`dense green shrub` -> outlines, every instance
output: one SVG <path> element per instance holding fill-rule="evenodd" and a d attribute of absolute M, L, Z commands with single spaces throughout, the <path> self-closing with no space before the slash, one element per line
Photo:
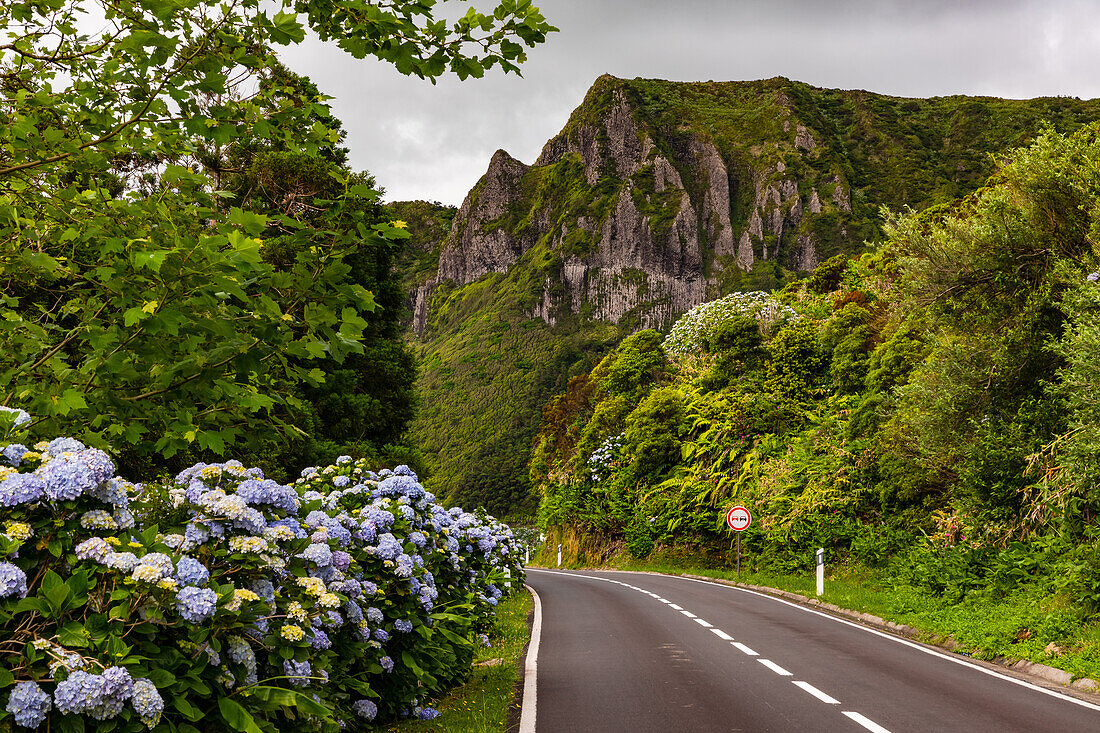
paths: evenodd
<path fill-rule="evenodd" d="M 476 633 L 484 630 L 509 577 L 521 578 L 520 551 L 509 530 L 489 518 L 439 506 L 406 467 L 374 475 L 364 462 L 342 457 L 333 466 L 307 470 L 294 486 L 281 485 L 236 462 L 194 465 L 163 485 L 134 485 L 116 476 L 109 456 L 69 438 L 60 438 L 28 448 L 15 442 L 4 447 L 0 483 L 3 529 L 0 535 L 0 625 L 8 631 L 0 645 L 1 727 L 138 731 L 161 724 L 172 730 L 307 731 L 365 728 L 371 719 L 411 714 L 432 716 L 428 701 L 467 675 Z"/>

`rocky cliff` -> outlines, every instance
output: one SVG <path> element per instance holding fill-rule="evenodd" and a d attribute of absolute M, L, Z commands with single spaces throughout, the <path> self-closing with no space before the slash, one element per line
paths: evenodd
<path fill-rule="evenodd" d="M 617 323 L 627 318 L 642 326 L 662 326 L 693 305 L 737 288 L 773 286 L 839 252 L 856 250 L 876 235 L 879 207 L 922 206 L 951 199 L 979 185 L 992 170 L 989 155 L 1026 143 L 1042 124 L 1074 125 L 1096 116 L 1096 103 L 1064 99 L 1013 101 L 983 98 L 900 99 L 867 93 L 819 89 L 780 78 L 762 82 L 688 83 L 600 77 L 560 134 L 550 140 L 530 167 L 498 150 L 483 178 L 466 197 L 443 246 L 436 275 L 418 284 L 414 306 L 418 331 L 427 323 L 430 292 L 441 281 L 465 286 L 490 273 L 505 273 L 533 248 L 552 252 L 541 291 L 529 303 L 529 313 L 553 324 L 565 313 Z"/>

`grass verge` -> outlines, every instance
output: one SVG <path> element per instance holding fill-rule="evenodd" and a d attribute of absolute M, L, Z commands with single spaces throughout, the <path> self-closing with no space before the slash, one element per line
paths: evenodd
<path fill-rule="evenodd" d="M 844 565 L 829 570 L 821 600 L 854 611 L 868 613 L 919 629 L 925 642 L 940 643 L 947 639 L 955 640 L 955 651 L 988 661 L 1000 658 L 1011 660 L 1024 659 L 1062 669 L 1078 678 L 1087 677 L 1100 681 L 1100 620 L 1085 614 L 1064 591 L 1051 591 L 1027 584 L 1008 594 L 975 592 L 956 602 L 894 579 L 886 570 Z M 608 564 L 615 569 L 697 575 L 731 580 L 793 592 L 815 598 L 814 574 L 788 575 L 763 572 L 743 572 L 739 578 L 733 569 L 696 567 L 680 558 L 640 563 L 619 555 Z"/>
<path fill-rule="evenodd" d="M 381 729 L 390 733 L 487 733 L 506 730 L 509 710 L 514 701 L 514 690 L 518 678 L 517 665 L 529 638 L 527 616 L 533 605 L 531 595 L 523 587 L 498 605 L 495 625 L 489 634 L 492 647 L 479 649 L 470 678 L 466 684 L 451 691 L 436 707 L 442 715 L 431 721 L 406 720 L 391 724 Z"/>

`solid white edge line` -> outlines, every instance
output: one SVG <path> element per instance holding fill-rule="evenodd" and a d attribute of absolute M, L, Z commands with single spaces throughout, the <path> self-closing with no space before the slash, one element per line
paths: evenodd
<path fill-rule="evenodd" d="M 859 713 L 852 711 L 843 711 L 843 714 L 873 733 L 891 733 L 890 731 Z"/>
<path fill-rule="evenodd" d="M 535 733 L 536 720 L 537 688 L 537 658 L 541 634 L 542 616 L 541 602 L 538 594 L 531 586 L 524 584 L 528 591 L 532 594 L 534 609 L 531 639 L 529 644 L 524 667 L 524 681 L 519 728 L 519 733 Z"/>
<path fill-rule="evenodd" d="M 809 683 L 804 681 L 796 680 L 792 683 L 826 704 L 841 704 L 838 700 L 823 692 Z M 758 660 L 763 662 L 764 660 Z"/>
<path fill-rule="evenodd" d="M 713 628 L 709 630 L 720 638 L 727 641 L 734 641 L 733 637 L 729 635 L 721 629 Z"/>
<path fill-rule="evenodd" d="M 793 673 L 792 673 L 776 663 L 764 658 L 759 658 L 757 661 L 779 675 L 784 676 L 793 676 Z"/>

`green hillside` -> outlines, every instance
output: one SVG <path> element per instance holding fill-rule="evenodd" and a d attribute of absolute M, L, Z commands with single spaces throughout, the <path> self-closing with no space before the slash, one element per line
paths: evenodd
<path fill-rule="evenodd" d="M 756 82 L 686 83 L 600 77 L 560 134 L 549 142 L 537 164 L 523 167 L 494 218 L 478 219 L 477 208 L 489 185 L 483 178 L 460 211 L 421 203 L 396 205 L 415 236 L 402 264 L 407 288 L 428 296 L 420 332 L 411 334 L 421 359 L 420 410 L 411 431 L 432 467 L 432 490 L 459 503 L 481 503 L 502 516 L 528 513 L 534 502 L 526 467 L 544 403 L 572 377 L 587 371 L 625 336 L 649 324 L 663 329 L 692 304 L 738 291 L 781 289 L 806 276 L 796 268 L 809 240 L 815 259 L 857 253 L 884 235 L 881 207 L 916 210 L 949 202 L 980 187 L 1012 149 L 1028 144 L 1045 127 L 1068 132 L 1100 117 L 1100 102 L 1061 98 L 1023 100 L 959 97 L 904 99 L 857 91 L 825 90 L 780 78 Z M 467 283 L 450 281 L 435 268 L 460 246 L 466 262 L 484 253 L 476 248 L 495 237 L 516 243 L 523 252 L 507 266 Z M 600 239 L 610 220 L 621 233 L 629 224 L 645 231 L 641 270 Z M 728 185 L 730 238 L 715 221 L 714 177 L 700 161 L 716 164 L 699 151 L 717 149 Z M 722 237 L 751 242 L 752 271 L 739 267 L 729 249 L 717 251 Z M 676 308 L 676 283 L 693 283 L 705 296 Z M 695 247 L 701 255 L 699 267 L 688 272 L 673 250 Z M 658 184 L 663 159 L 669 162 L 684 189 Z M 621 219 L 622 196 L 631 196 L 639 221 Z M 582 291 L 564 275 L 567 266 L 585 268 Z M 653 143 L 648 154 L 631 153 L 632 140 Z M 626 297 L 628 304 L 610 318 L 607 303 Z M 759 237 L 752 230 L 754 217 L 764 220 Z M 683 231 L 697 232 L 697 241 L 685 242 Z M 684 223 L 688 209 L 698 220 Z"/>

